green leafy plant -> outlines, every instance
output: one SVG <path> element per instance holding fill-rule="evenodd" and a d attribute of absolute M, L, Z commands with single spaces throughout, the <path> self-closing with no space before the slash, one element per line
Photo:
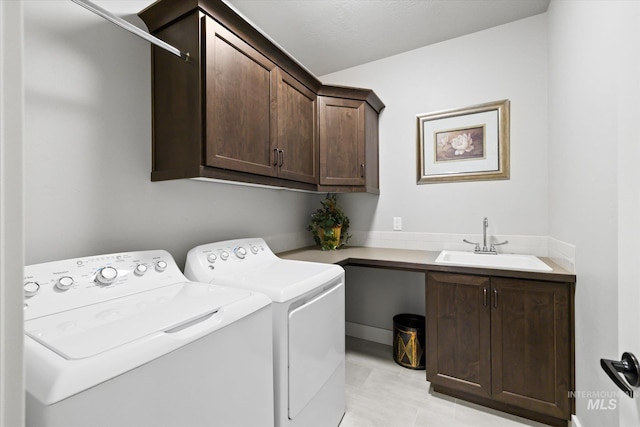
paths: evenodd
<path fill-rule="evenodd" d="M 311 220 L 307 230 L 312 232 L 315 242 L 320 245 L 322 250 L 334 250 L 346 244 L 351 236 L 347 233 L 350 224 L 349 219 L 338 204 L 336 194 L 328 193 L 325 199 L 321 201 L 321 207 L 316 210 L 311 216 Z"/>

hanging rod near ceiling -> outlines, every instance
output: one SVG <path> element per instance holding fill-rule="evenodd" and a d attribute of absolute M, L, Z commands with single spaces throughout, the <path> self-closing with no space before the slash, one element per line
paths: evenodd
<path fill-rule="evenodd" d="M 189 60 L 189 53 L 184 53 L 175 47 L 154 36 L 130 23 L 112 14 L 106 10 L 88 0 L 70 0 L 73 2 L 108 20 L 109 21 L 140 37 L 153 44 L 187 61 Z"/>

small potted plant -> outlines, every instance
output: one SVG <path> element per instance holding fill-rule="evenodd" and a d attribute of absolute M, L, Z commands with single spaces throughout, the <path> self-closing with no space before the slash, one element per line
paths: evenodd
<path fill-rule="evenodd" d="M 311 216 L 311 221 L 306 230 L 312 231 L 315 242 L 320 245 L 322 250 L 334 250 L 346 244 L 351 236 L 348 233 L 349 223 L 349 219 L 338 205 L 336 195 L 329 193 L 324 200 L 321 201 L 321 208 L 318 208 Z"/>

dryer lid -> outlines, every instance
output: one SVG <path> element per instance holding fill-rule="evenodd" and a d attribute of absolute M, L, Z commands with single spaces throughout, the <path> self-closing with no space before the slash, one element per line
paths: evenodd
<path fill-rule="evenodd" d="M 225 306 L 251 296 L 250 292 L 197 283 L 183 282 L 63 312 L 30 320 L 25 323 L 25 333 L 38 342 L 66 359 L 81 359 L 91 357 L 151 335 L 169 333 L 209 317 Z"/>
<path fill-rule="evenodd" d="M 329 284 L 342 277 L 344 273 L 343 268 L 337 265 L 293 260 L 276 259 L 276 260 L 253 269 L 246 270 L 238 269 L 232 273 L 219 277 L 214 277 L 211 283 L 232 287 L 245 289 L 266 294 L 273 302 L 285 302 L 309 292 Z"/>

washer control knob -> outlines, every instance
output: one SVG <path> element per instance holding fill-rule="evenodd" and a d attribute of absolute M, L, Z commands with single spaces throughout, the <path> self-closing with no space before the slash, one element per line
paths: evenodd
<path fill-rule="evenodd" d="M 72 277 L 68 276 L 63 276 L 58 279 L 56 283 L 56 288 L 62 291 L 65 291 L 72 287 L 74 283 L 74 281 Z"/>
<path fill-rule="evenodd" d="M 24 285 L 24 295 L 27 299 L 28 298 L 35 296 L 38 292 L 40 288 L 40 285 L 36 282 L 26 282 Z"/>
<path fill-rule="evenodd" d="M 239 247 L 234 250 L 236 257 L 240 259 L 244 259 L 247 254 L 247 252 L 245 248 L 243 247 Z"/>
<path fill-rule="evenodd" d="M 222 251 L 220 255 L 220 258 L 224 261 L 226 261 L 229 257 L 229 253 L 226 251 Z"/>
<path fill-rule="evenodd" d="M 161 260 L 155 262 L 155 267 L 156 271 L 161 272 L 162 272 L 167 268 L 167 264 L 165 261 Z"/>
<path fill-rule="evenodd" d="M 134 270 L 135 275 L 140 276 L 142 276 L 148 271 L 148 267 L 144 264 L 137 264 Z"/>
<path fill-rule="evenodd" d="M 109 267 L 104 267 L 99 270 L 96 275 L 95 281 L 100 284 L 104 285 L 108 285 L 114 282 L 118 276 L 117 270 L 113 267 L 107 266 Z"/>
<path fill-rule="evenodd" d="M 253 254 L 257 254 L 258 252 L 258 247 L 254 245 L 252 245 L 251 244 L 250 249 Z"/>
<path fill-rule="evenodd" d="M 217 259 L 217 255 L 212 253 L 207 256 L 208 263 L 214 263 Z"/>

